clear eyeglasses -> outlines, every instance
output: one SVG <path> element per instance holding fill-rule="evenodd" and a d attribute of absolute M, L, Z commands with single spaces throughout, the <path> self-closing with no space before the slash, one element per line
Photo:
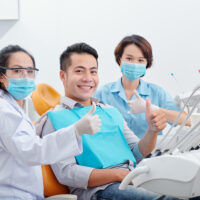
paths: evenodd
<path fill-rule="evenodd" d="M 35 79 L 39 70 L 40 69 L 29 67 L 25 68 L 25 67 L 18 66 L 14 67 L 6 67 L 0 66 L 1 69 L 9 70 L 10 73 L 9 74 L 10 77 L 17 78 L 21 78 L 25 77 L 28 78 Z"/>

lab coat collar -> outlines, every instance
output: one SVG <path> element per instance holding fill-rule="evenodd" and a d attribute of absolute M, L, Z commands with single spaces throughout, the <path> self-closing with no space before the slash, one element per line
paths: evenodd
<path fill-rule="evenodd" d="M 22 108 L 21 108 L 13 97 L 8 93 L 0 89 L 0 98 L 4 99 L 4 100 L 13 106 L 13 107 L 17 112 L 21 114 L 22 118 L 27 120 L 28 122 L 30 121 L 28 117 L 24 112 Z M 31 123 L 30 123 L 33 128 L 34 128 L 33 124 Z"/>
<path fill-rule="evenodd" d="M 4 99 L 5 100 L 13 106 L 15 107 L 15 109 L 21 113 L 22 113 L 22 109 L 21 108 L 13 97 L 8 93 L 0 89 L 0 98 Z"/>

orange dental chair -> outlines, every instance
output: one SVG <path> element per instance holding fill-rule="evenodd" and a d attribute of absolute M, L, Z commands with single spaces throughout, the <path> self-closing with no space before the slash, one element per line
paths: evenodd
<path fill-rule="evenodd" d="M 68 187 L 59 183 L 56 178 L 50 166 L 48 165 L 42 165 L 43 182 L 44 188 L 44 194 L 46 198 L 44 199 L 47 200 L 77 200 L 77 196 L 75 195 L 71 195 L 70 196 Z M 46 84 L 42 83 L 43 84 L 38 84 L 35 91 L 33 91 L 32 96 L 32 101 L 35 109 L 40 116 L 50 109 L 55 107 L 56 105 L 60 103 L 60 99 L 61 95 L 52 87 Z"/>

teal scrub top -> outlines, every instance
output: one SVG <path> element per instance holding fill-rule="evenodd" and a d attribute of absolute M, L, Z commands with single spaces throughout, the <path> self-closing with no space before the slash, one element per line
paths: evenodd
<path fill-rule="evenodd" d="M 136 114 L 132 114 L 129 106 L 127 103 L 126 95 L 125 94 L 124 89 L 121 82 L 121 77 L 118 81 L 109 83 L 105 85 L 98 89 L 94 95 L 94 97 L 95 97 L 102 101 L 103 103 L 111 105 L 119 110 L 123 116 L 127 123 L 130 129 L 140 138 L 142 138 L 145 133 L 147 129 L 148 125 L 145 119 L 145 113 Z M 145 99 L 149 98 L 151 101 L 151 103 L 162 108 L 164 108 L 170 110 L 180 111 L 180 108 L 176 106 L 174 101 L 170 94 L 160 87 L 154 84 L 147 82 L 143 81 L 145 80 L 140 79 L 139 88 L 138 86 L 137 91 L 142 98 Z M 136 98 L 133 94 L 132 101 Z M 162 135 L 162 132 L 158 133 Z"/>

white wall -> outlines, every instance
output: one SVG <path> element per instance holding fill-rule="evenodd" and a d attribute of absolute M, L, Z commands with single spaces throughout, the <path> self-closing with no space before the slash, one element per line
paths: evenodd
<path fill-rule="evenodd" d="M 200 83 L 200 75 L 197 70 L 200 68 L 200 11 L 200 0 L 98 0 L 20 0 L 20 21 L 0 21 L 0 49 L 9 44 L 18 44 L 30 51 L 36 59 L 37 66 L 40 70 L 37 82 L 45 82 L 55 87 L 58 91 L 63 92 L 63 88 L 58 76 L 59 70 L 59 57 L 61 53 L 67 46 L 77 42 L 86 42 L 97 49 L 99 56 L 99 71 L 101 84 L 116 80 L 120 77 L 120 71 L 114 60 L 113 52 L 115 47 L 123 37 L 132 34 L 139 34 L 145 37 L 152 44 L 154 56 L 154 65 L 147 73 L 145 79 L 160 85 L 170 92 L 173 96 L 178 92 L 192 89 L 196 84 Z M 175 74 L 177 81 L 170 76 L 171 72 Z"/>

